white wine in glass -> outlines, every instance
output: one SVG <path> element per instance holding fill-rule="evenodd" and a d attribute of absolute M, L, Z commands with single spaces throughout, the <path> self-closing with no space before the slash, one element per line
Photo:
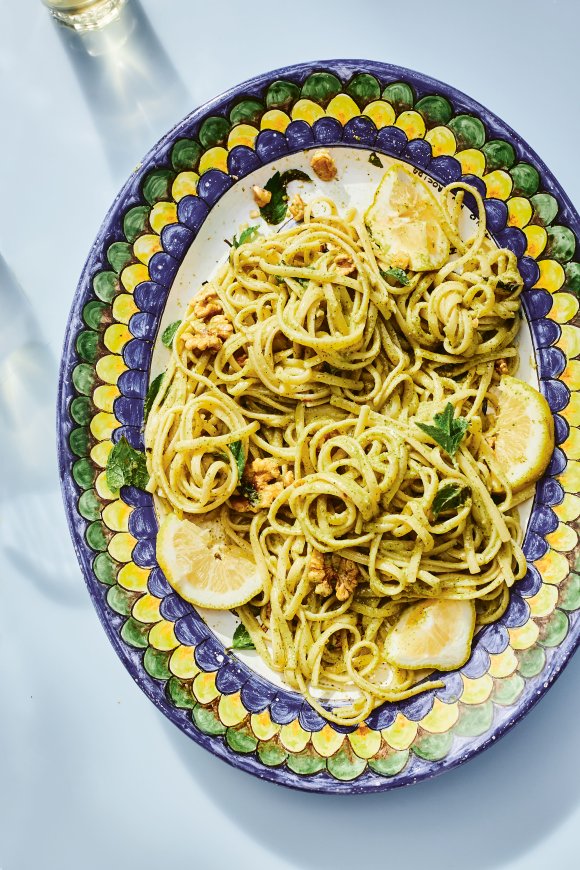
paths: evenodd
<path fill-rule="evenodd" d="M 104 26 L 117 17 L 126 0 L 43 0 L 43 3 L 47 6 L 53 17 L 62 23 L 77 30 L 90 30 Z"/>

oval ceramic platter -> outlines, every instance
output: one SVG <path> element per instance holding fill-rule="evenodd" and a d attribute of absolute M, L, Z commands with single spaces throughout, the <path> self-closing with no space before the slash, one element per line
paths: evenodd
<path fill-rule="evenodd" d="M 578 215 L 550 171 L 517 134 L 483 107 L 449 86 L 409 70 L 369 61 L 329 61 L 295 66 L 262 75 L 233 89 L 190 114 L 154 147 L 121 191 L 108 214 L 87 260 L 70 315 L 60 377 L 59 424 L 60 473 L 72 536 L 92 599 L 114 648 L 136 682 L 169 719 L 201 745 L 229 763 L 267 780 L 311 791 L 349 793 L 378 791 L 415 782 L 449 769 L 487 747 L 522 717 L 550 686 L 577 647 L 580 630 L 580 576 L 575 573 L 580 509 L 580 367 Z M 477 187 L 484 198 L 488 229 L 496 243 L 516 252 L 524 284 L 519 376 L 539 385 L 554 413 L 557 447 L 524 517 L 527 576 L 514 588 L 507 613 L 477 635 L 470 661 L 459 671 L 443 675 L 444 687 L 397 704 L 387 703 L 373 712 L 362 727 L 341 727 L 326 723 L 299 694 L 287 689 L 252 653 L 228 651 L 237 621 L 233 615 L 198 612 L 171 590 L 156 562 L 156 518 L 150 494 L 126 486 L 117 497 L 107 487 L 104 470 L 109 451 L 121 435 L 141 449 L 144 400 L 151 379 L 166 366 L 168 354 L 159 337 L 228 252 L 226 241 L 251 220 L 251 184 L 264 184 L 277 169 L 309 168 L 310 150 L 319 147 L 333 149 L 339 180 L 318 187 L 344 205 L 365 206 L 387 166 L 402 160 L 438 188 L 460 178 Z"/>

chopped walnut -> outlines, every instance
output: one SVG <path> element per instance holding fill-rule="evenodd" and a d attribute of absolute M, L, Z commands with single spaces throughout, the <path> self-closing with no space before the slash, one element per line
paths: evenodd
<path fill-rule="evenodd" d="M 230 497 L 229 503 L 232 509 L 236 511 L 241 513 L 246 512 L 250 512 L 252 509 L 250 503 L 248 499 L 242 496 L 233 495 L 235 496 Z"/>
<path fill-rule="evenodd" d="M 338 577 L 336 587 L 336 596 L 338 601 L 345 601 L 351 596 L 359 582 L 359 570 L 355 563 L 350 560 L 345 559 L 341 557 L 341 564 L 338 573 Z"/>
<path fill-rule="evenodd" d="M 236 496 L 230 497 L 230 504 L 233 509 L 239 511 L 251 511 L 255 512 L 259 510 L 269 508 L 280 493 L 293 482 L 294 478 L 293 472 L 289 469 L 282 478 L 280 467 L 275 459 L 268 458 L 254 460 L 247 465 L 244 471 L 242 482 L 252 487 L 257 493 L 258 497 L 253 504 L 249 500 Z"/>
<path fill-rule="evenodd" d="M 293 219 L 297 222 L 304 221 L 305 203 L 300 194 L 295 194 L 292 198 L 289 203 L 288 209 Z"/>
<path fill-rule="evenodd" d="M 508 374 L 509 370 L 507 360 L 503 358 L 496 360 L 494 367 L 496 372 L 501 375 Z"/>
<path fill-rule="evenodd" d="M 204 321 L 208 318 L 217 314 L 221 314 L 223 310 L 220 300 L 214 288 L 209 284 L 205 289 L 200 292 L 194 300 L 193 305 L 193 313 L 196 318 Z"/>
<path fill-rule="evenodd" d="M 224 341 L 233 334 L 233 325 L 225 315 L 220 314 L 211 318 L 208 325 L 208 330 L 216 335 Z"/>
<path fill-rule="evenodd" d="M 409 256 L 403 252 L 398 252 L 393 255 L 390 261 L 390 266 L 394 268 L 406 269 L 409 264 Z"/>
<path fill-rule="evenodd" d="M 337 167 L 330 153 L 326 150 L 318 150 L 313 155 L 310 162 L 314 171 L 319 178 L 324 181 L 329 181 L 335 178 L 337 174 Z"/>
<path fill-rule="evenodd" d="M 195 353 L 201 353 L 208 350 L 217 352 L 221 348 L 224 341 L 232 335 L 233 331 L 233 326 L 229 320 L 222 313 L 211 318 L 207 326 L 202 328 L 195 332 L 188 332 L 183 335 L 184 346 L 186 349 Z"/>
<path fill-rule="evenodd" d="M 270 203 L 272 196 L 271 192 L 255 184 L 252 188 L 252 192 L 254 200 L 260 209 L 265 206 Z"/>
<path fill-rule="evenodd" d="M 338 272 L 343 275 L 347 276 L 355 271 L 355 265 L 351 257 L 344 253 L 340 253 L 336 258 L 334 264 Z"/>
<path fill-rule="evenodd" d="M 359 582 L 360 576 L 358 568 L 355 563 L 336 554 L 325 555 L 314 550 L 311 557 L 308 576 L 315 585 L 315 592 L 323 597 L 328 597 L 334 592 L 338 601 L 346 601 L 354 591 Z"/>

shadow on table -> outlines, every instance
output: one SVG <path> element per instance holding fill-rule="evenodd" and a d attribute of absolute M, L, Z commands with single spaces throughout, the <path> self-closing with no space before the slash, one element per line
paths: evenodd
<path fill-rule="evenodd" d="M 191 110 L 191 98 L 149 22 L 138 0 L 128 0 L 117 19 L 98 30 L 81 33 L 54 22 L 80 84 L 108 159 L 112 176 L 115 182 L 124 180 L 157 139 Z"/>
<path fill-rule="evenodd" d="M 58 482 L 55 451 L 55 422 L 57 363 L 46 343 L 32 307 L 13 273 L 0 254 L 0 449 L 2 457 L 0 480 L 0 547 L 6 560 L 48 597 L 68 606 L 76 606 L 87 603 L 67 529 Z"/>
<path fill-rule="evenodd" d="M 570 765 L 577 752 L 577 724 L 580 717 L 580 695 L 574 688 L 580 676 L 580 659 L 575 660 L 538 708 L 495 746 L 463 766 L 430 781 L 379 795 L 331 796 L 294 792 L 260 781 L 219 762 L 166 722 L 167 734 L 200 789 L 231 821 L 265 848 L 301 870 L 334 870 L 365 866 L 427 867 L 437 870 L 468 866 L 472 870 L 496 870 L 530 851 L 560 825 L 574 809 L 580 796 L 580 786 Z"/>

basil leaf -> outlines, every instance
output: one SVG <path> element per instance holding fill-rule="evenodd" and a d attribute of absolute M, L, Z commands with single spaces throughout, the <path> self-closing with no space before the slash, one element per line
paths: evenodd
<path fill-rule="evenodd" d="M 370 155 L 368 159 L 368 162 L 374 166 L 381 168 L 383 168 L 383 164 L 377 154 L 373 151 Z"/>
<path fill-rule="evenodd" d="M 451 511 L 463 505 L 469 492 L 468 487 L 459 485 L 455 483 L 450 483 L 444 485 L 436 494 L 432 504 L 432 511 L 436 519 L 441 513 Z"/>
<path fill-rule="evenodd" d="M 245 466 L 246 459 L 245 458 L 242 442 L 238 440 L 229 444 L 229 448 L 233 455 L 236 461 L 238 472 L 238 479 L 241 481 Z"/>
<path fill-rule="evenodd" d="M 255 506 L 257 505 L 260 499 L 259 493 L 253 485 L 247 481 L 241 480 L 239 484 L 238 488 L 240 492 L 244 497 L 248 499 L 250 505 Z"/>
<path fill-rule="evenodd" d="M 112 449 L 107 460 L 106 473 L 106 481 L 111 491 L 116 492 L 124 485 L 145 489 L 149 480 L 149 474 L 147 470 L 145 453 L 132 447 L 123 435 Z"/>
<path fill-rule="evenodd" d="M 252 241 L 256 238 L 259 233 L 259 229 L 257 225 L 256 225 L 245 228 L 240 234 L 239 239 L 235 236 L 233 237 L 233 241 L 232 243 L 234 248 L 237 248 L 246 243 Z"/>
<path fill-rule="evenodd" d="M 404 270 L 396 267 L 392 267 L 386 270 L 379 269 L 380 274 L 384 279 L 391 278 L 395 279 L 399 283 L 404 286 L 408 286 L 410 282 L 408 277 Z"/>
<path fill-rule="evenodd" d="M 163 381 L 164 373 L 160 373 L 150 384 L 144 401 L 144 423 L 147 421 L 151 408 Z"/>
<path fill-rule="evenodd" d="M 255 645 L 252 640 L 250 635 L 243 623 L 239 624 L 236 629 L 233 636 L 232 649 L 245 650 L 251 650 L 256 649 Z"/>
<path fill-rule="evenodd" d="M 451 403 L 447 403 L 443 413 L 435 414 L 433 419 L 435 425 L 425 424 L 416 422 L 416 425 L 427 434 L 453 458 L 469 426 L 469 421 L 464 418 L 454 418 L 454 410 Z"/>
<path fill-rule="evenodd" d="M 288 170 L 281 174 L 277 172 L 272 176 L 266 184 L 264 189 L 271 193 L 271 201 L 260 209 L 261 216 L 267 223 L 274 224 L 280 223 L 286 215 L 287 207 L 287 185 L 292 181 L 298 180 L 311 182 L 311 178 L 301 170 L 293 169 Z"/>
<path fill-rule="evenodd" d="M 517 290 L 517 284 L 511 283 L 507 283 L 500 280 L 497 283 L 496 287 L 506 292 L 511 293 Z"/>
<path fill-rule="evenodd" d="M 177 330 L 181 324 L 183 320 L 177 320 L 166 327 L 162 335 L 161 339 L 163 344 L 168 348 L 172 347 L 174 337 Z"/>

